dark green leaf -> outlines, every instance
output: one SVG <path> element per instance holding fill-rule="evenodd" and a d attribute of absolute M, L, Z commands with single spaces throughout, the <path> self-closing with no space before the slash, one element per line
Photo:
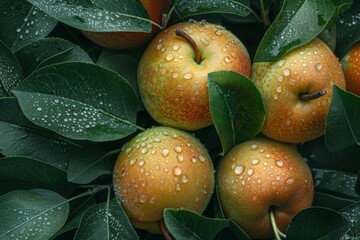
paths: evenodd
<path fill-rule="evenodd" d="M 208 240 L 212 239 L 223 229 L 228 227 L 229 224 L 227 219 L 222 219 L 208 218 L 193 212 L 186 210 L 164 209 L 164 221 L 166 226 L 168 230 L 174 238 L 179 240 L 198 239 Z"/>
<path fill-rule="evenodd" d="M 350 222 L 350 229 L 347 233 L 342 240 L 351 239 L 355 239 L 359 237 L 360 235 L 360 202 L 358 202 L 348 206 L 341 210 L 341 212 L 346 219 Z"/>
<path fill-rule="evenodd" d="M 249 0 L 230 0 L 226 1 L 222 0 L 210 0 L 206 1 L 190 0 L 180 0 L 179 4 L 176 9 L 179 15 L 184 18 L 196 15 L 214 13 L 226 13 L 238 15 L 243 17 L 249 15 L 251 10 L 249 6 L 250 4 Z"/>
<path fill-rule="evenodd" d="M 15 56 L 19 59 L 24 75 L 27 76 L 37 68 L 56 63 L 71 61 L 84 62 L 91 63 L 93 62 L 86 52 L 78 46 L 66 40 L 58 38 L 46 38 L 34 42 L 23 47 L 15 52 Z"/>
<path fill-rule="evenodd" d="M 56 25 L 57 21 L 35 7 L 25 0 L 16 0 L 6 1 L 0 1 L 0 40 L 4 42 L 10 49 L 14 51 L 27 44 L 36 40 L 41 39 L 47 36 L 53 29 Z"/>
<path fill-rule="evenodd" d="M 254 137 L 260 132 L 265 118 L 265 109 L 263 104 L 261 95 L 259 91 L 250 79 L 238 73 L 227 71 L 221 71 L 217 72 L 209 73 L 209 85 L 210 109 L 215 127 L 221 139 L 224 154 L 236 144 Z"/>
<path fill-rule="evenodd" d="M 326 143 L 330 151 L 338 151 L 343 149 L 352 145 L 360 145 L 360 97 L 357 96 L 342 89 L 335 85 L 334 84 L 333 90 L 333 94 L 332 99 L 326 121 L 325 137 Z"/>
<path fill-rule="evenodd" d="M 80 226 L 76 234 L 75 239 L 80 240 L 118 240 L 122 239 L 124 240 L 129 239 L 134 240 L 139 239 L 135 231 L 129 221 L 125 213 L 116 199 L 115 198 L 110 201 L 109 205 L 106 202 L 92 206 L 85 213 L 81 220 Z"/>
<path fill-rule="evenodd" d="M 9 96 L 11 91 L 14 86 L 18 85 L 23 79 L 22 71 L 19 63 L 15 56 L 13 54 L 9 48 L 0 41 L 0 93 L 0 97 L 2 97 Z"/>
<path fill-rule="evenodd" d="M 86 184 L 91 182 L 98 177 L 107 174 L 111 174 L 113 169 L 113 165 L 108 155 L 97 145 L 91 145 L 78 150 L 74 155 L 70 163 L 68 168 L 67 177 L 70 182 L 82 184 Z"/>
<path fill-rule="evenodd" d="M 360 174 L 359 172 L 357 179 L 355 190 L 358 195 L 360 195 Z"/>
<path fill-rule="evenodd" d="M 107 141 L 120 139 L 136 131 L 136 125 L 135 127 L 137 100 L 134 91 L 127 81 L 117 74 L 102 67 L 92 64 L 69 62 L 45 67 L 36 71 L 27 78 L 13 91 L 18 99 L 21 108 L 27 118 L 37 125 L 50 129 L 64 136 L 74 139 L 85 139 L 93 141 Z"/>
<path fill-rule="evenodd" d="M 151 32 L 151 23 L 146 11 L 140 2 L 141 1 L 127 0 L 97 1 L 69 0 L 63 0 L 59 1 L 55 0 L 27 0 L 54 18 L 66 24 L 79 29 L 91 31 L 104 31 L 109 32 L 120 31 L 133 32 L 137 31 L 142 32 Z"/>
<path fill-rule="evenodd" d="M 54 192 L 43 189 L 37 189 L 33 190 L 19 190 L 10 192 L 4 195 L 0 196 L 0 239 L 26 239 L 47 240 L 59 230 L 64 224 L 68 216 L 69 210 L 69 204 L 63 197 Z"/>
<path fill-rule="evenodd" d="M 315 194 L 314 198 L 313 205 L 314 206 L 329 208 L 336 211 L 341 210 L 341 209 L 354 203 L 355 203 L 355 201 L 347 198 L 341 197 L 340 197 L 327 193 L 316 191 Z"/>
<path fill-rule="evenodd" d="M 272 62 L 278 59 L 290 51 L 310 41 L 311 40 L 324 30 L 328 23 L 335 13 L 335 7 L 332 1 L 314 0 L 297 0 L 299 1 L 285 0 L 281 11 L 275 20 L 267 31 L 262 39 L 255 55 L 254 62 Z"/>
<path fill-rule="evenodd" d="M 349 221 L 345 218 L 339 213 L 330 209 L 317 207 L 314 207 L 303 210 L 296 215 L 291 221 L 287 231 L 287 240 L 312 239 L 330 240 L 339 239 L 349 230 L 350 225 Z"/>
<path fill-rule="evenodd" d="M 250 240 L 251 238 L 237 225 L 234 221 L 230 219 L 229 222 L 229 227 L 234 234 L 236 235 L 238 240 Z"/>
<path fill-rule="evenodd" d="M 0 153 L 6 156 L 12 157 L 15 156 L 26 156 L 32 158 L 41 160 L 63 170 L 67 169 L 70 160 L 75 151 L 82 147 L 78 144 L 55 134 L 38 127 L 31 123 L 23 114 L 15 98 L 0 98 L 0 110 Z"/>

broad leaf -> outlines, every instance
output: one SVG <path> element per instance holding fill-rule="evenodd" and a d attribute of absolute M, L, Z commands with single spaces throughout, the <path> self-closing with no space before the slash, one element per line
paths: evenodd
<path fill-rule="evenodd" d="M 43 189 L 37 189 L 33 190 L 19 190 L 10 192 L 4 195 L 0 196 L 0 239 L 26 239 L 47 240 L 59 230 L 64 224 L 68 216 L 69 209 L 69 205 L 63 197 L 54 192 Z"/>
<path fill-rule="evenodd" d="M 175 239 L 182 240 L 192 239 L 203 240 L 214 239 L 217 234 L 223 229 L 229 226 L 228 220 L 224 219 L 213 219 L 203 216 L 191 211 L 187 210 L 164 209 L 164 221 L 166 226 L 168 230 Z"/>
<path fill-rule="evenodd" d="M 330 151 L 338 151 L 350 146 L 355 145 L 360 145 L 360 97 L 345 91 L 335 85 L 333 88 L 333 95 L 326 121 L 325 137 L 326 143 Z"/>
<path fill-rule="evenodd" d="M 285 0 L 281 11 L 265 34 L 258 47 L 254 60 L 254 62 L 271 62 L 275 61 L 290 51 L 310 41 L 311 40 L 324 30 L 328 23 L 335 14 L 335 7 L 332 1 L 314 0 L 301 0 L 295 1 L 289 0 Z"/>
<path fill-rule="evenodd" d="M 151 32 L 151 21 L 150 21 L 146 11 L 140 2 L 141 1 L 127 0 L 97 1 L 69 0 L 27 0 L 54 18 L 66 24 L 79 29 L 91 31 L 100 31 L 113 32 L 117 31 L 136 32 L 134 31 L 143 32 Z"/>
<path fill-rule="evenodd" d="M 24 75 L 26 76 L 33 72 L 37 68 L 43 67 L 51 64 L 70 61 L 91 63 L 93 62 L 87 53 L 82 49 L 78 46 L 66 40 L 58 38 L 47 38 L 36 41 L 21 48 L 15 52 L 15 56 L 19 59 Z"/>
<path fill-rule="evenodd" d="M 136 115 L 137 99 L 133 89 L 126 80 L 114 72 L 93 64 L 77 63 L 70 62 L 55 65 L 51 65 L 40 69 L 29 76 L 13 91 L 18 99 L 21 108 L 27 118 L 37 125 L 50 129 L 64 136 L 74 139 L 85 139 L 93 141 L 107 141 L 120 139 L 136 131 L 135 120 L 136 122 Z"/>
<path fill-rule="evenodd" d="M 139 239 L 135 231 L 129 221 L 125 213 L 116 199 L 114 198 L 108 203 L 106 202 L 95 205 L 91 207 L 86 211 L 81 220 L 80 226 L 76 234 L 75 239 L 80 240 L 110 240 L 130 239 L 134 240 Z"/>
<path fill-rule="evenodd" d="M 72 155 L 82 146 L 77 143 L 73 142 L 58 135 L 45 130 L 31 123 L 23 114 L 15 98 L 0 98 L 0 148 L 0 153 L 7 157 L 24 156 L 44 161 L 59 169 L 66 170 Z"/>
<path fill-rule="evenodd" d="M 209 73 L 209 85 L 210 109 L 215 127 L 220 137 L 223 149 L 223 155 L 234 146 L 234 145 L 252 138 L 260 132 L 265 118 L 265 110 L 260 92 L 256 87 L 251 80 L 240 74 L 228 71 L 221 71 L 217 72 Z"/>
<path fill-rule="evenodd" d="M 11 93 L 12 88 L 20 83 L 23 79 L 22 71 L 20 65 L 18 61 L 9 48 L 0 41 L 0 97 L 9 96 Z"/>
<path fill-rule="evenodd" d="M 314 201 L 313 202 L 312 206 L 322 207 L 329 208 L 333 210 L 338 211 L 342 209 L 347 206 L 351 205 L 351 204 L 355 203 L 355 201 L 348 198 L 336 196 L 332 194 L 324 192 L 319 191 L 315 191 Z"/>
<path fill-rule="evenodd" d="M 16 0 L 6 1 L 0 1 L 0 40 L 4 42 L 12 51 L 14 51 L 27 44 L 36 40 L 41 39 L 47 36 L 53 29 L 56 25 L 57 21 L 35 7 L 25 0 Z"/>
<path fill-rule="evenodd" d="M 341 212 L 346 219 L 350 222 L 350 229 L 347 233 L 341 240 L 351 239 L 355 239 L 360 236 L 360 202 L 358 202 L 348 206 L 341 210 Z"/>
<path fill-rule="evenodd" d="M 301 211 L 292 219 L 288 228 L 286 236 L 286 240 L 311 239 L 340 239 L 349 229 L 350 225 L 349 221 L 345 218 L 339 213 L 335 211 L 325 208 L 316 207 L 312 207 Z"/>
<path fill-rule="evenodd" d="M 111 174 L 113 169 L 112 161 L 108 155 L 97 145 L 93 145 L 80 149 L 74 154 L 68 168 L 67 177 L 69 181 L 74 183 L 85 184 L 89 183 L 98 177 L 107 174 Z"/>

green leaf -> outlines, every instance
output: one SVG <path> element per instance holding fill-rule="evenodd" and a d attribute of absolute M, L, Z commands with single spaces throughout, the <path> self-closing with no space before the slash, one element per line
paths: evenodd
<path fill-rule="evenodd" d="M 107 141 L 120 139 L 125 137 L 136 131 L 136 125 L 135 127 L 137 100 L 134 91 L 127 81 L 116 73 L 99 66 L 92 64 L 69 62 L 45 67 L 36 71 L 28 77 L 13 91 L 19 102 L 21 108 L 27 118 L 37 125 L 50 129 L 66 137 L 73 139 L 84 139 L 94 141 Z"/>
<path fill-rule="evenodd" d="M 196 239 L 200 240 L 201 239 L 207 240 L 214 239 L 217 234 L 223 229 L 227 228 L 229 224 L 227 219 L 218 219 L 205 217 L 194 212 L 188 210 L 180 209 L 165 209 L 163 215 L 165 224 L 168 230 L 174 238 L 179 240 Z"/>
<path fill-rule="evenodd" d="M 237 225 L 232 219 L 229 219 L 229 227 L 234 234 L 236 235 L 238 240 L 248 240 L 252 239 Z"/>
<path fill-rule="evenodd" d="M 341 59 L 351 47 L 355 43 L 360 40 L 360 26 L 359 22 L 360 12 L 360 1 L 354 0 L 351 9 L 343 14 L 342 14 L 337 23 L 337 42 L 336 55 Z"/>
<path fill-rule="evenodd" d="M 348 231 L 350 226 L 349 221 L 345 218 L 339 213 L 330 209 L 317 207 L 313 207 L 301 211 L 292 219 L 289 225 L 286 236 L 286 240 L 312 239 L 330 240 L 335 239 L 339 239 Z"/>
<path fill-rule="evenodd" d="M 254 60 L 254 62 L 272 62 L 278 59 L 290 51 L 310 41 L 325 29 L 328 23 L 335 14 L 335 7 L 332 1 L 314 0 L 301 0 L 295 1 L 289 0 L 285 0 L 281 11 L 278 15 L 265 34 L 258 47 Z"/>
<path fill-rule="evenodd" d="M 4 42 L 12 51 L 14 51 L 27 44 L 36 40 L 41 39 L 47 36 L 53 29 L 56 25 L 57 21 L 35 7 L 25 0 L 13 0 L 9 1 L 0 1 L 0 40 Z"/>
<path fill-rule="evenodd" d="M 47 38 L 45 39 L 38 40 L 21 48 L 15 52 L 15 56 L 19 59 L 24 75 L 27 76 L 35 70 L 35 69 L 56 63 L 72 61 L 76 62 L 80 62 L 93 63 L 92 59 L 89 56 L 85 51 L 78 46 L 66 40 L 58 38 Z"/>
<path fill-rule="evenodd" d="M 251 10 L 249 6 L 250 4 L 249 0 L 230 0 L 226 1 L 220 0 L 210 0 L 206 1 L 190 0 L 180 0 L 180 1 L 176 8 L 177 12 L 180 16 L 184 18 L 188 17 L 202 14 L 217 13 L 226 13 L 238 15 L 244 17 L 249 15 Z"/>
<path fill-rule="evenodd" d="M 82 218 L 81 222 L 75 237 L 76 240 L 110 240 L 130 239 L 134 240 L 139 239 L 135 231 L 129 221 L 125 213 L 116 199 L 114 198 L 108 203 L 106 202 L 95 205 L 91 207 L 87 210 Z"/>
<path fill-rule="evenodd" d="M 63 197 L 54 192 L 43 189 L 37 189 L 33 190 L 19 190 L 10 192 L 4 195 L 0 196 L 0 217 L 0 239 L 26 239 L 47 240 L 59 230 L 64 224 L 68 216 L 69 209 L 69 205 Z"/>
<path fill-rule="evenodd" d="M 120 31 L 133 32 L 151 32 L 151 23 L 145 9 L 139 1 L 129 0 L 96 1 L 70 0 L 27 0 L 31 3 L 54 18 L 72 27 L 84 30 L 93 31 L 116 32 Z"/>
<path fill-rule="evenodd" d="M 70 182 L 82 184 L 86 184 L 91 182 L 98 177 L 107 174 L 111 174 L 113 169 L 113 165 L 109 156 L 97 145 L 91 145 L 78 150 L 74 155 L 70 163 L 68 168 L 67 177 Z"/>
<path fill-rule="evenodd" d="M 0 93 L 0 97 L 8 96 L 11 95 L 11 91 L 13 87 L 19 84 L 23 79 L 22 71 L 20 65 L 18 61 L 9 48 L 0 41 Z"/>
<path fill-rule="evenodd" d="M 77 143 L 73 142 L 58 135 L 45 130 L 31 123 L 23 114 L 15 98 L 0 98 L 0 137 L 0 153 L 7 157 L 24 156 L 41 160 L 50 164 L 65 171 L 67 168 L 72 155 L 82 146 Z"/>
<path fill-rule="evenodd" d="M 348 206 L 341 210 L 341 212 L 346 219 L 350 222 L 350 229 L 344 237 L 343 239 L 355 239 L 359 237 L 360 235 L 360 202 L 358 202 Z"/>
<path fill-rule="evenodd" d="M 261 95 L 259 91 L 250 79 L 238 73 L 227 71 L 221 71 L 217 72 L 209 73 L 209 87 L 210 109 L 215 127 L 220 137 L 223 149 L 223 155 L 235 145 L 252 138 L 260 132 L 265 118 L 265 108 L 263 104 Z"/>
<path fill-rule="evenodd" d="M 350 199 L 333 195 L 328 193 L 317 191 L 315 193 L 313 204 L 312 206 L 322 207 L 329 208 L 333 210 L 338 211 L 342 209 L 347 206 L 351 205 L 351 204 L 355 203 L 355 201 Z"/>
<path fill-rule="evenodd" d="M 326 144 L 330 151 L 338 151 L 350 146 L 355 145 L 360 146 L 360 97 L 359 97 L 340 88 L 334 84 L 333 90 L 333 94 L 332 99 L 326 121 L 325 136 Z"/>
<path fill-rule="evenodd" d="M 52 190 L 58 192 L 63 192 L 65 193 L 74 190 L 68 182 L 67 183 L 66 173 L 63 169 L 57 168 L 43 161 L 35 159 L 24 157 L 6 157 L 0 159 L 0 194 L 14 190 L 19 189 L 44 188 Z"/>

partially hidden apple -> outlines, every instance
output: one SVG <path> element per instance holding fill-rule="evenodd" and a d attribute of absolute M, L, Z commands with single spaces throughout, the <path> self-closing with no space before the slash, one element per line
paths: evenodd
<path fill-rule="evenodd" d="M 252 73 L 252 79 L 261 92 L 267 112 L 265 122 L 263 126 L 262 133 L 270 138 L 283 142 L 299 143 L 309 141 L 319 137 L 324 134 L 326 117 L 332 98 L 332 88 L 335 83 L 341 88 L 345 89 L 345 81 L 343 72 L 339 61 L 335 55 L 327 45 L 319 39 L 316 38 L 306 44 L 293 50 L 274 62 L 257 62 L 253 64 Z"/>
<path fill-rule="evenodd" d="M 138 32 L 94 32 L 82 30 L 81 32 L 89 39 L 95 43 L 106 48 L 113 49 L 128 49 L 138 47 L 147 43 L 158 33 L 159 29 L 156 25 L 152 25 L 152 29 L 150 33 Z M 162 15 L 168 13 L 171 6 L 171 0 L 140 0 L 148 14 L 150 20 L 160 25 L 162 24 Z"/>
<path fill-rule="evenodd" d="M 162 222 L 163 210 L 166 208 L 182 208 L 191 210 L 200 213 L 204 211 L 213 193 L 215 177 L 213 164 L 207 151 L 203 145 L 195 137 L 188 133 L 183 131 L 167 127 L 153 127 L 137 135 L 124 146 L 115 164 L 114 170 L 113 181 L 115 194 L 120 200 L 121 204 L 134 227 L 144 229 L 152 233 L 160 234 L 163 226 Z"/>
<path fill-rule="evenodd" d="M 342 59 L 341 62 L 345 77 L 346 83 L 346 90 L 355 94 L 360 97 L 360 42 L 356 42 L 345 55 Z"/>
<path fill-rule="evenodd" d="M 251 62 L 246 48 L 238 38 L 222 26 L 201 21 L 190 21 L 176 24 L 169 27 L 157 35 L 149 45 L 141 58 L 138 69 L 138 84 L 141 97 L 145 107 L 149 113 L 155 120 L 163 125 L 177 128 L 185 130 L 196 130 L 211 125 L 212 121 L 209 106 L 208 81 L 208 73 L 213 71 L 226 70 L 237 72 L 249 76 L 251 69 Z"/>
<path fill-rule="evenodd" d="M 257 137 L 233 147 L 220 161 L 217 169 L 218 191 L 219 200 L 225 215 L 235 221 L 251 238 L 258 239 L 266 239 L 274 236 L 275 231 L 280 234 L 285 232 L 292 218 L 300 211 L 311 206 L 314 194 L 314 188 L 312 175 L 309 167 L 297 150 L 294 144 L 280 142 L 262 137 Z M 280 232 L 272 227 L 271 220 L 275 223 Z"/>

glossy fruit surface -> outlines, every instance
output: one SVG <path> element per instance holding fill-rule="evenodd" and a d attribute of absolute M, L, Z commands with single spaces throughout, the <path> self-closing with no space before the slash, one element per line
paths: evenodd
<path fill-rule="evenodd" d="M 151 40 L 159 30 L 158 26 L 152 25 L 152 30 L 150 33 L 136 32 L 97 32 L 81 31 L 85 36 L 95 43 L 101 46 L 112 49 L 128 49 L 138 47 L 145 44 Z M 144 7 L 148 13 L 150 19 L 158 24 L 162 25 L 162 15 L 168 13 L 171 5 L 171 0 L 140 0 Z"/>
<path fill-rule="evenodd" d="M 234 220 L 251 238 L 260 239 L 270 238 L 274 236 L 273 230 L 271 226 L 269 214 L 270 208 L 274 213 L 276 223 L 280 230 L 285 232 L 290 221 L 297 212 L 312 205 L 314 193 L 312 176 L 309 168 L 296 149 L 295 145 L 282 143 L 272 140 L 258 137 L 252 140 L 237 145 L 230 151 L 221 160 L 217 170 L 218 188 L 219 198 L 225 215 Z"/>
<path fill-rule="evenodd" d="M 351 92 L 359 96 L 360 96 L 360 42 L 359 42 L 355 44 L 354 44 L 341 61 L 345 77 L 346 83 L 346 87 L 347 91 Z"/>
<path fill-rule="evenodd" d="M 212 121 L 209 108 L 208 83 L 208 73 L 221 70 L 229 70 L 249 76 L 251 65 L 249 56 L 247 51 L 243 44 L 238 40 L 236 36 L 221 26 L 201 21 L 199 22 L 191 21 L 176 24 L 169 27 L 157 35 L 148 47 L 143 55 L 139 64 L 138 73 L 138 83 L 140 92 L 144 105 L 152 117 L 157 121 L 163 125 L 170 126 L 186 130 L 196 130 L 211 125 Z M 196 60 L 196 52 L 191 44 L 184 38 L 176 35 L 176 30 L 180 30 L 187 34 L 195 43 L 199 51 L 199 64 Z"/>
<path fill-rule="evenodd" d="M 345 82 L 340 63 L 334 54 L 327 45 L 317 38 L 303 46 L 293 50 L 274 63 L 254 63 L 252 71 L 252 79 L 262 93 L 267 113 L 265 122 L 262 130 L 263 134 L 273 139 L 284 142 L 300 143 L 312 140 L 323 135 L 325 127 L 325 121 L 332 97 L 332 86 L 335 84 L 342 88 L 345 88 Z M 313 95 L 312 99 L 307 99 L 303 96 L 310 96 Z M 317 98 L 313 96 L 319 94 Z"/>
<path fill-rule="evenodd" d="M 115 165 L 113 181 L 116 195 L 119 199 L 131 222 L 136 228 L 142 228 L 154 233 L 160 233 L 159 222 L 162 218 L 162 213 L 165 208 L 183 208 L 192 210 L 199 213 L 203 212 L 207 205 L 212 195 L 214 186 L 214 173 L 213 164 L 205 148 L 198 140 L 188 133 L 178 130 L 166 127 L 154 127 L 143 132 L 134 137 L 123 149 L 118 158 Z"/>

